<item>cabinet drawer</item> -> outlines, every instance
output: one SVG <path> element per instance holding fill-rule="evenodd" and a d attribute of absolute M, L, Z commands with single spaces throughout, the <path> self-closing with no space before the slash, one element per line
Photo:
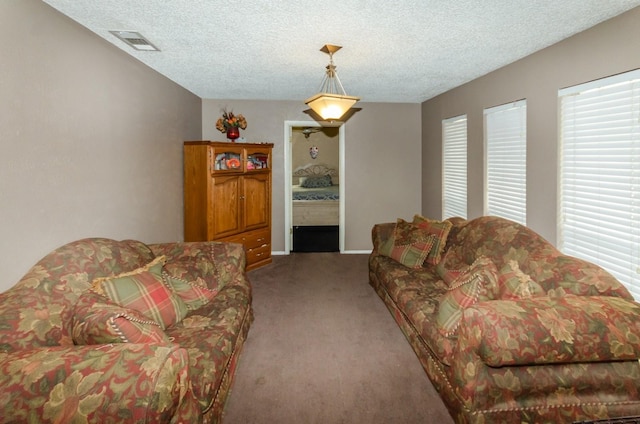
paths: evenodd
<path fill-rule="evenodd" d="M 256 248 L 266 244 L 270 244 L 270 229 L 267 228 L 243 233 L 223 239 L 223 241 L 239 243 L 243 244 L 247 250 L 251 248 Z"/>
<path fill-rule="evenodd" d="M 250 231 L 222 239 L 221 241 L 239 243 L 243 244 L 246 256 L 246 261 L 247 265 L 246 270 L 248 271 L 271 262 L 271 246 L 270 237 L 271 235 L 270 228 L 265 228 L 257 230 Z"/>
<path fill-rule="evenodd" d="M 265 230 L 258 230 L 248 233 L 246 239 L 244 243 L 247 248 L 257 248 L 266 245 L 270 245 L 270 239 L 271 233 L 269 228 Z"/>
<path fill-rule="evenodd" d="M 247 264 L 251 265 L 252 264 L 268 259 L 271 255 L 271 247 L 270 243 L 254 248 L 246 248 L 246 252 Z"/>

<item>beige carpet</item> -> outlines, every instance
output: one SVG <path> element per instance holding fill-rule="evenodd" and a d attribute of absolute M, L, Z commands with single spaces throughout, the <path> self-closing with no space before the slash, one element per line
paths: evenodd
<path fill-rule="evenodd" d="M 250 272 L 249 277 L 253 285 L 255 318 L 241 356 L 231 394 L 227 402 L 224 424 L 277 423 L 354 423 L 426 423 L 449 424 L 453 421 L 404 336 L 383 303 L 368 283 L 367 255 L 341 255 L 337 253 L 297 253 L 286 256 L 275 256 L 272 264 Z"/>

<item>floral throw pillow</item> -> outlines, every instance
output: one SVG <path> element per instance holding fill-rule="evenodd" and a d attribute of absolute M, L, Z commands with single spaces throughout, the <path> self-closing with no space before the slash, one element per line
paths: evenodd
<path fill-rule="evenodd" d="M 160 256 L 148 264 L 133 271 L 110 277 L 100 278 L 93 281 L 92 286 L 93 291 L 107 298 L 113 302 L 123 307 L 136 310 L 159 324 L 163 330 L 184 318 L 188 311 L 187 305 L 164 284 L 162 277 L 162 271 L 165 260 L 165 256 Z"/>
<path fill-rule="evenodd" d="M 166 263 L 163 268 L 163 272 L 168 274 L 172 277 L 180 279 L 209 289 L 216 292 L 220 290 L 224 284 L 223 280 L 219 275 L 219 271 L 212 258 L 212 252 L 200 251 L 198 252 L 192 252 L 186 257 L 179 258 Z"/>
<path fill-rule="evenodd" d="M 381 254 L 385 255 L 410 268 L 421 268 L 434 243 L 434 237 L 416 226 L 399 218 L 396 224 L 393 235 L 385 242 L 381 248 Z"/>
<path fill-rule="evenodd" d="M 430 264 L 435 265 L 439 263 L 446 244 L 448 235 L 453 225 L 450 221 L 442 221 L 432 220 L 416 214 L 413 220 L 413 224 L 426 231 L 434 236 L 434 244 L 425 261 Z"/>
<path fill-rule="evenodd" d="M 119 343 L 136 343 L 159 344 L 170 343 L 170 339 L 162 330 L 159 324 L 135 310 L 124 308 L 111 302 L 98 294 L 90 292 L 85 292 L 80 297 L 75 307 L 72 322 L 72 337 L 75 344 L 80 345 Z"/>
<path fill-rule="evenodd" d="M 545 290 L 527 274 L 525 274 L 519 267 L 517 260 L 509 260 L 501 269 L 499 275 L 499 289 L 498 298 L 503 299 L 519 299 L 528 298 L 545 295 Z"/>
<path fill-rule="evenodd" d="M 495 299 L 498 284 L 497 269 L 494 263 L 488 257 L 480 256 L 473 264 L 452 282 L 447 292 L 441 297 L 437 314 L 436 321 L 440 333 L 448 337 L 453 336 L 458 328 L 464 311 L 468 307 L 478 302 Z"/>

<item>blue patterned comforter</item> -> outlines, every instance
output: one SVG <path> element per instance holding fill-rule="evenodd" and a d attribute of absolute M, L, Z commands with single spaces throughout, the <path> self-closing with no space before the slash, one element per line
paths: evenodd
<path fill-rule="evenodd" d="M 295 185 L 297 186 L 293 186 L 292 195 L 293 193 L 293 200 L 339 200 L 339 185 L 334 185 L 329 187 L 317 188 L 305 188 Z"/>

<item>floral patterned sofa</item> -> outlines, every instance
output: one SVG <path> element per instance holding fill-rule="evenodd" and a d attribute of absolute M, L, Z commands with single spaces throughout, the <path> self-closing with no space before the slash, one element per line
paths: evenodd
<path fill-rule="evenodd" d="M 240 351 L 253 318 L 250 282 L 246 279 L 244 250 L 241 245 L 210 242 L 157 244 L 148 246 L 140 242 L 92 238 L 73 242 L 59 248 L 44 257 L 13 287 L 0 295 L 0 422 L 103 423 L 129 422 L 166 423 L 220 422 Z"/>
<path fill-rule="evenodd" d="M 463 423 L 560 423 L 640 415 L 640 306 L 616 279 L 596 265 L 561 253 L 536 233 L 522 225 L 498 217 L 482 217 L 467 221 L 457 217 L 441 222 L 416 216 L 414 221 L 378 224 L 372 228 L 373 248 L 369 262 L 370 283 L 383 300 L 404 333 L 456 422 Z"/>

